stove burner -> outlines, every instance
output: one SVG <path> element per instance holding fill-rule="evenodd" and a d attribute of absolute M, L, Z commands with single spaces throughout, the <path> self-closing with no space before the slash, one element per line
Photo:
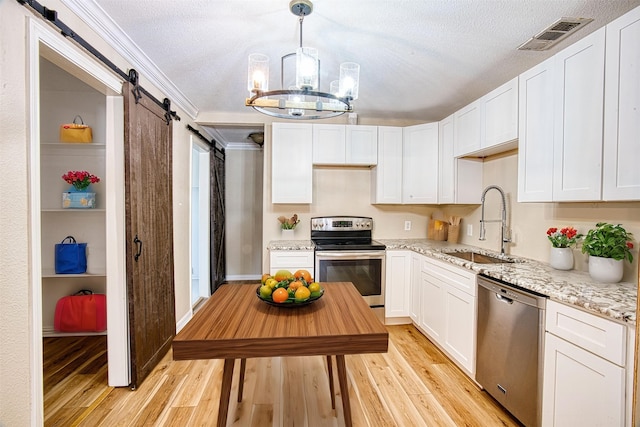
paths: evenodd
<path fill-rule="evenodd" d="M 379 242 L 372 240 L 372 234 L 373 220 L 369 217 L 350 217 L 340 216 L 338 217 L 317 217 L 311 219 L 311 239 L 315 246 L 315 251 L 364 251 L 385 250 L 386 246 Z"/>

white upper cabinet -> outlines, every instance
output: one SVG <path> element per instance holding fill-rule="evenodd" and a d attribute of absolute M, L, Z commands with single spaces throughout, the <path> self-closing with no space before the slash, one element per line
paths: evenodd
<path fill-rule="evenodd" d="M 325 124 L 306 125 L 312 127 L 313 137 L 313 164 L 344 164 L 346 159 L 346 136 L 345 125 Z"/>
<path fill-rule="evenodd" d="M 455 119 L 453 114 L 439 122 L 439 178 L 438 203 L 443 204 L 479 204 L 482 190 L 482 161 L 479 159 L 457 159 L 454 155 L 454 125 Z"/>
<path fill-rule="evenodd" d="M 469 156 L 486 156 L 516 148 L 518 135 L 518 77 L 516 77 L 455 113 L 455 146 L 454 153 L 455 157 Z"/>
<path fill-rule="evenodd" d="M 481 114 L 482 99 L 479 99 L 474 102 L 461 109 L 454 114 L 455 119 L 454 124 L 454 156 L 460 157 L 476 151 L 480 150 L 481 146 L 481 132 L 482 112 Z"/>
<path fill-rule="evenodd" d="M 483 127 L 481 146 L 482 149 L 489 149 L 517 139 L 518 135 L 518 76 L 482 97 L 482 105 L 484 110 Z M 503 149 L 496 149 L 496 153 Z"/>
<path fill-rule="evenodd" d="M 322 165 L 345 165 L 366 166 L 375 165 L 377 162 L 377 126 L 342 125 L 330 124 L 314 124 L 309 126 L 313 126 L 313 164 Z"/>
<path fill-rule="evenodd" d="M 455 203 L 455 164 L 456 160 L 454 156 L 454 116 L 452 115 L 439 122 L 439 181 L 438 202 L 442 204 L 451 204 Z"/>
<path fill-rule="evenodd" d="M 403 128 L 403 162 L 402 169 L 403 173 L 402 184 L 403 204 L 438 204 L 438 164 L 439 160 L 438 151 L 438 122 L 407 127 Z"/>
<path fill-rule="evenodd" d="M 553 103 L 554 77 L 553 68 L 554 58 L 551 58 L 520 75 L 519 82 L 519 123 L 518 164 L 518 202 L 539 202 L 552 201 L 553 177 L 553 134 L 554 112 Z"/>
<path fill-rule="evenodd" d="M 295 123 L 272 123 L 272 162 L 271 166 L 272 186 L 272 203 L 312 203 L 312 125 Z"/>
<path fill-rule="evenodd" d="M 403 143 L 403 127 L 379 126 L 377 130 L 378 134 L 378 145 L 377 143 L 378 158 L 377 165 L 371 169 L 371 204 L 402 204 L 402 173 L 403 167 L 402 163 Z"/>
<path fill-rule="evenodd" d="M 601 28 L 555 55 L 555 95 L 552 101 L 556 109 L 554 117 L 554 156 L 553 197 L 554 201 L 586 201 L 601 200 L 603 124 L 605 29 Z"/>
<path fill-rule="evenodd" d="M 637 8 L 606 26 L 605 94 L 604 109 L 603 192 L 603 200 L 640 200 L 640 169 L 637 163 L 640 157 L 640 8 Z"/>
<path fill-rule="evenodd" d="M 346 125 L 345 129 L 346 133 L 345 137 L 346 139 L 346 164 L 353 165 L 361 165 L 368 166 L 377 164 L 377 126 Z"/>

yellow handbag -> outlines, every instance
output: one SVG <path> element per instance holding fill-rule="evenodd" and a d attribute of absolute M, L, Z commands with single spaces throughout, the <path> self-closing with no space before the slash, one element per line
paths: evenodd
<path fill-rule="evenodd" d="M 80 115 L 78 115 L 74 118 L 73 123 L 64 124 L 60 125 L 60 142 L 79 143 L 92 143 L 92 130 L 90 126 L 85 125 Z M 75 122 L 79 119 L 80 123 Z"/>

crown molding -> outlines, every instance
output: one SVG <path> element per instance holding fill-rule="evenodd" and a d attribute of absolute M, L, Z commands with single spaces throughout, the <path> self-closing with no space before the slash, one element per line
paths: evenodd
<path fill-rule="evenodd" d="M 138 71 L 138 73 L 159 89 L 171 100 L 172 104 L 177 106 L 194 120 L 198 114 L 199 110 L 173 83 L 159 68 L 130 38 L 94 0 L 60 0 L 63 4 L 91 28 Z"/>

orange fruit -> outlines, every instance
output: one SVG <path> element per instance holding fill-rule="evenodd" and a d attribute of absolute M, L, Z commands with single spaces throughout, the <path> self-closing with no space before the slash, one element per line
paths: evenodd
<path fill-rule="evenodd" d="M 288 288 L 295 291 L 296 290 L 301 287 L 304 287 L 304 283 L 298 280 L 289 284 Z"/>
<path fill-rule="evenodd" d="M 294 273 L 294 277 L 298 280 L 303 279 L 306 283 L 310 283 L 313 281 L 309 271 L 305 270 L 298 270 Z"/>
<path fill-rule="evenodd" d="M 275 280 L 279 282 L 292 278 L 293 276 L 291 272 L 287 270 L 278 270 L 273 277 L 274 277 Z"/>
<path fill-rule="evenodd" d="M 281 303 L 287 300 L 289 296 L 289 294 L 285 288 L 276 288 L 271 295 L 272 300 L 277 303 Z"/>

